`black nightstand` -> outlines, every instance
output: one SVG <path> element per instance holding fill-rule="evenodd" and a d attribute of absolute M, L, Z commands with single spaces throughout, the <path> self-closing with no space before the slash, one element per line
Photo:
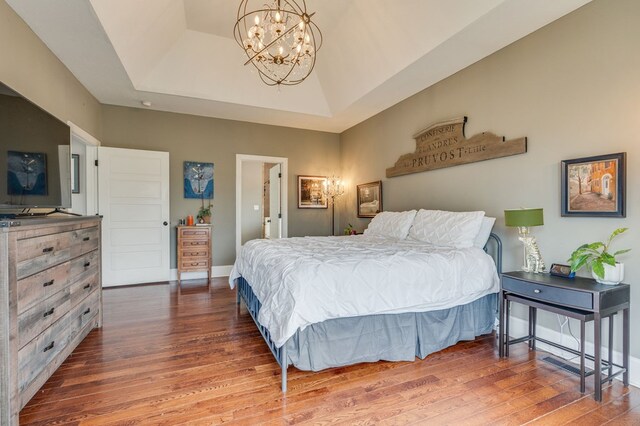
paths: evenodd
<path fill-rule="evenodd" d="M 573 279 L 552 276 L 548 274 L 538 274 L 515 271 L 501 274 L 499 350 L 500 357 L 509 356 L 509 345 L 528 341 L 530 349 L 535 350 L 535 342 L 539 341 L 580 356 L 580 391 L 585 392 L 585 376 L 594 375 L 595 391 L 594 399 L 598 401 L 602 400 L 602 383 L 608 381 L 619 374 L 623 374 L 623 384 L 628 387 L 630 330 L 629 326 L 630 288 L 626 283 L 613 286 L 598 284 L 595 280 L 577 277 Z M 580 320 L 580 352 L 536 336 L 537 308 Z M 509 306 L 512 301 L 529 306 L 529 328 L 528 335 L 515 339 L 509 339 Z M 622 310 L 623 320 L 623 366 L 612 363 L 613 341 L 613 315 Z M 603 318 L 608 318 L 609 333 L 608 358 L 605 362 L 601 355 L 601 323 Z M 585 355 L 585 324 L 589 321 L 594 321 L 594 355 Z M 594 371 L 585 373 L 585 358 L 594 361 Z M 605 380 L 601 379 L 602 363 L 608 372 Z M 614 373 L 613 366 L 621 369 Z"/>

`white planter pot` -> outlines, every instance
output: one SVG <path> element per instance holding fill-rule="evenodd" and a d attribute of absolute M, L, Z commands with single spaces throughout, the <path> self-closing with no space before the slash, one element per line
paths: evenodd
<path fill-rule="evenodd" d="M 599 283 L 609 285 L 616 285 L 623 281 L 624 277 L 624 263 L 616 263 L 616 266 L 612 266 L 604 263 L 604 278 L 600 279 L 592 270 L 592 275 L 595 280 Z"/>

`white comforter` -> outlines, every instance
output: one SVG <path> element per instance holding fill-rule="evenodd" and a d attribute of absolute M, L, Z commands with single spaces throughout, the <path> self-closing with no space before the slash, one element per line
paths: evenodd
<path fill-rule="evenodd" d="M 493 259 L 479 248 L 457 249 L 436 248 L 421 242 L 360 235 L 340 237 L 305 237 L 274 240 L 252 240 L 245 245 L 235 263 L 229 278 L 230 287 L 234 289 L 235 279 L 241 276 L 245 278 L 262 304 L 258 321 L 268 329 L 275 344 L 279 347 L 300 328 L 332 318 L 437 310 L 465 304 L 499 290 L 499 281 Z"/>

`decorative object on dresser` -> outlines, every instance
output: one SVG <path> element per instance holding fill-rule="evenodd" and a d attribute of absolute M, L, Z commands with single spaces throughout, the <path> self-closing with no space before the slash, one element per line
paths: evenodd
<path fill-rule="evenodd" d="M 298 175 L 298 208 L 309 208 L 314 209 L 319 208 L 324 209 L 328 208 L 328 199 L 324 192 L 327 180 L 327 177 L 321 176 L 308 176 Z"/>
<path fill-rule="evenodd" d="M 210 282 L 211 276 L 211 259 L 212 255 L 211 234 L 212 229 L 210 225 L 184 226 L 177 226 L 177 247 L 178 257 L 177 261 L 178 283 L 181 283 L 181 273 L 188 272 L 207 271 L 207 280 Z"/>
<path fill-rule="evenodd" d="M 509 227 L 517 227 L 519 234 L 519 240 L 523 242 L 524 246 L 524 262 L 522 268 L 523 271 L 537 273 L 545 271 L 545 265 L 539 250 L 535 237 L 530 234 L 529 226 L 540 226 L 544 224 L 542 208 L 528 208 L 526 209 L 521 209 L 505 210 L 505 225 Z"/>
<path fill-rule="evenodd" d="M 327 199 L 330 199 L 332 208 L 331 213 L 331 235 L 335 235 L 335 203 L 337 198 L 343 195 L 345 191 L 343 182 L 342 182 L 341 178 L 334 175 L 326 180 L 324 185 L 323 192 Z"/>
<path fill-rule="evenodd" d="M 561 216 L 622 217 L 626 217 L 625 203 L 626 193 L 626 152 L 588 157 L 561 161 Z"/>
<path fill-rule="evenodd" d="M 583 267 L 587 266 L 591 269 L 593 278 L 600 284 L 615 285 L 621 282 L 624 278 L 624 264 L 616 261 L 616 257 L 628 252 L 632 249 L 625 249 L 616 251 L 612 254 L 608 252 L 614 238 L 620 234 L 624 233 L 629 228 L 619 228 L 613 232 L 606 243 L 602 242 L 596 242 L 588 244 L 584 244 L 573 252 L 570 259 L 572 272 L 576 272 Z"/>
<path fill-rule="evenodd" d="M 392 167 L 386 169 L 386 178 L 432 170 L 525 153 L 527 152 L 527 138 L 523 137 L 507 141 L 502 136 L 498 136 L 490 132 L 484 132 L 467 139 L 464 134 L 464 128 L 468 117 L 463 117 L 434 124 L 414 135 L 416 147 L 414 152 L 402 155 Z"/>
<path fill-rule="evenodd" d="M 24 219 L 17 221 L 0 221 L 0 424 L 17 424 L 19 412 L 74 349 L 93 328 L 101 327 L 102 319 L 101 264 L 101 219 L 96 216 L 77 218 Z"/>
<path fill-rule="evenodd" d="M 622 374 L 624 387 L 629 385 L 630 315 L 630 286 L 625 284 L 614 286 L 603 286 L 591 279 L 578 277 L 570 280 L 545 274 L 536 274 L 517 271 L 502 274 L 501 281 L 500 302 L 499 355 L 509 357 L 509 345 L 527 341 L 530 349 L 535 350 L 537 341 L 576 355 L 580 357 L 580 392 L 585 393 L 585 378 L 593 374 L 595 387 L 594 400 L 602 401 L 602 384 Z M 580 322 L 580 332 L 579 351 L 554 342 L 538 337 L 536 333 L 537 309 L 543 310 L 576 319 Z M 516 302 L 529 307 L 529 326 L 527 335 L 516 339 L 511 339 L 509 334 L 510 302 Z M 612 362 L 613 354 L 614 322 L 612 317 L 622 310 L 622 366 Z M 594 321 L 594 356 L 585 353 L 585 324 L 590 321 Z M 608 326 L 608 348 L 607 359 L 603 361 L 601 351 L 602 343 L 602 321 L 606 317 Z M 594 362 L 594 370 L 586 371 L 585 358 Z M 602 380 L 602 370 L 608 372 Z"/>
<path fill-rule="evenodd" d="M 373 182 L 357 185 L 357 217 L 370 218 L 375 217 L 375 215 L 383 210 L 382 203 L 382 182 L 380 181 Z"/>

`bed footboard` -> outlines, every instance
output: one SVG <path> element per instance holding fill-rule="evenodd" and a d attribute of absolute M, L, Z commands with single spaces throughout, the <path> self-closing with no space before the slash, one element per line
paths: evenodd
<path fill-rule="evenodd" d="M 250 315 L 268 346 L 277 362 L 281 368 L 281 387 L 284 394 L 287 390 L 287 372 L 288 362 L 286 350 L 286 342 L 282 347 L 278 348 L 270 338 L 270 334 L 266 327 L 262 326 L 258 321 L 258 315 L 261 307 L 261 303 L 255 295 L 251 287 L 243 277 L 236 279 L 237 289 L 237 302 L 239 305 L 241 300 L 244 302 Z"/>

